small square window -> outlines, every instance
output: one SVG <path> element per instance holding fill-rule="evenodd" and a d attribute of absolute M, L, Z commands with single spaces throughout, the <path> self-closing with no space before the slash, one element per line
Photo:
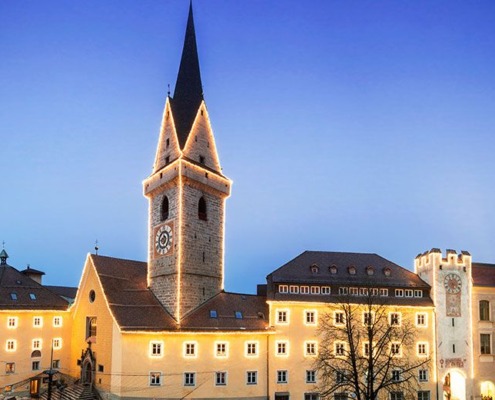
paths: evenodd
<path fill-rule="evenodd" d="M 238 319 L 242 319 L 243 317 L 242 312 L 240 311 L 235 311 L 235 318 Z"/>
<path fill-rule="evenodd" d="M 427 314 L 425 313 L 417 313 L 416 316 L 416 326 L 421 327 L 426 327 L 427 325 Z"/>
<path fill-rule="evenodd" d="M 53 319 L 53 326 L 56 327 L 61 327 L 62 325 L 62 317 L 58 316 L 55 316 Z"/>
<path fill-rule="evenodd" d="M 34 317 L 33 320 L 33 326 L 36 327 L 42 327 L 43 325 L 43 321 L 42 317 Z"/>
<path fill-rule="evenodd" d="M 357 296 L 359 292 L 358 288 L 352 287 L 350 288 L 349 289 L 349 294 L 353 296 Z"/>
<path fill-rule="evenodd" d="M 380 291 L 380 296 L 385 297 L 389 296 L 388 295 L 388 289 L 384 288 L 382 288 L 378 291 Z"/>
<path fill-rule="evenodd" d="M 6 350 L 7 352 L 11 352 L 16 351 L 16 341 L 14 340 L 7 340 L 6 343 Z"/>
<path fill-rule="evenodd" d="M 300 289 L 300 293 L 303 294 L 309 294 L 310 292 L 309 286 L 301 286 Z"/>
<path fill-rule="evenodd" d="M 193 372 L 185 372 L 184 375 L 184 386 L 195 386 L 195 373 Z"/>
<path fill-rule="evenodd" d="M 415 290 L 414 293 L 414 297 L 418 297 L 419 298 L 423 297 L 423 291 L 421 290 Z"/>
<path fill-rule="evenodd" d="M 334 313 L 334 324 L 337 325 L 344 325 L 345 321 L 344 312 L 337 311 L 335 312 Z"/>
<path fill-rule="evenodd" d="M 210 318 L 216 318 L 218 317 L 217 312 L 216 310 L 210 310 Z"/>
<path fill-rule="evenodd" d="M 401 371 L 399 370 L 393 370 L 392 373 L 392 381 L 396 382 L 400 382 L 401 380 Z"/>
<path fill-rule="evenodd" d="M 227 383 L 227 373 L 223 371 L 221 372 L 216 372 L 215 375 L 215 384 L 218 386 L 225 386 Z"/>
<path fill-rule="evenodd" d="M 16 293 L 12 292 L 13 293 L 10 293 L 11 300 L 17 300 L 18 298 Z"/>
<path fill-rule="evenodd" d="M 340 357 L 345 355 L 346 348 L 344 342 L 336 342 L 335 341 L 334 346 L 335 355 Z"/>
<path fill-rule="evenodd" d="M 39 370 L 40 368 L 40 362 L 38 361 L 33 361 L 32 364 L 32 370 L 35 371 Z"/>
<path fill-rule="evenodd" d="M 328 286 L 323 286 L 321 289 L 321 294 L 326 295 L 332 294 L 331 293 L 331 288 Z"/>
<path fill-rule="evenodd" d="M 226 357 L 228 356 L 227 349 L 227 343 L 225 342 L 217 342 L 215 345 L 215 356 L 218 357 Z"/>
<path fill-rule="evenodd" d="M 418 400 L 430 400 L 430 391 L 418 391 Z"/>
<path fill-rule="evenodd" d="M 311 289 L 311 294 L 320 294 L 320 287 L 318 286 L 312 286 Z"/>
<path fill-rule="evenodd" d="M 310 357 L 312 356 L 316 356 L 317 354 L 317 343 L 313 341 L 307 341 L 305 344 L 305 355 Z"/>
<path fill-rule="evenodd" d="M 36 300 L 36 295 L 34 293 L 30 293 L 29 296 L 31 300 Z"/>
<path fill-rule="evenodd" d="M 257 383 L 257 371 L 247 371 L 246 378 L 246 384 L 251 385 L 256 385 Z"/>
<path fill-rule="evenodd" d="M 280 285 L 278 286 L 279 290 L 279 293 L 288 293 L 288 286 L 286 285 Z"/>
<path fill-rule="evenodd" d="M 426 343 L 418 343 L 417 348 L 417 352 L 418 356 L 428 356 L 428 344 Z"/>
<path fill-rule="evenodd" d="M 390 348 L 391 350 L 391 355 L 394 356 L 401 356 L 401 347 L 400 343 L 392 343 Z"/>
<path fill-rule="evenodd" d="M 314 311 L 305 311 L 305 324 L 308 325 L 316 325 L 316 312 Z"/>
<path fill-rule="evenodd" d="M 35 350 L 40 350 L 42 349 L 41 342 L 42 342 L 41 339 L 33 339 L 32 344 L 32 349 Z"/>
<path fill-rule="evenodd" d="M 153 357 L 161 357 L 163 354 L 163 342 L 153 341 L 151 342 L 150 343 L 150 356 Z"/>
<path fill-rule="evenodd" d="M 346 287 L 339 287 L 339 295 L 347 295 L 348 293 L 348 288 Z"/>
<path fill-rule="evenodd" d="M 278 370 L 277 373 L 277 383 L 282 384 L 284 384 L 288 382 L 288 371 L 286 370 Z"/>
<path fill-rule="evenodd" d="M 287 356 L 288 354 L 288 342 L 284 341 L 277 341 L 276 344 L 276 355 L 279 356 Z"/>
<path fill-rule="evenodd" d="M 299 286 L 291 285 L 289 289 L 291 294 L 298 294 L 299 292 Z"/>
<path fill-rule="evenodd" d="M 418 377 L 420 382 L 427 382 L 428 380 L 428 370 L 422 369 L 420 370 L 419 371 L 419 375 Z"/>
<path fill-rule="evenodd" d="M 406 289 L 405 292 L 405 297 L 409 297 L 409 298 L 413 297 L 413 293 L 414 293 L 412 289 Z"/>
<path fill-rule="evenodd" d="M 53 341 L 53 348 L 54 350 L 58 350 L 62 348 L 62 339 L 60 338 L 54 338 Z"/>
<path fill-rule="evenodd" d="M 162 376 L 163 375 L 159 372 L 150 372 L 149 377 L 149 382 L 150 386 L 161 386 Z"/>
<path fill-rule="evenodd" d="M 184 355 L 187 357 L 195 357 L 196 355 L 196 343 L 194 342 L 186 342 L 184 345 Z"/>
<path fill-rule="evenodd" d="M 259 355 L 258 354 L 258 349 L 257 342 L 247 342 L 246 345 L 246 356 L 250 357 Z"/>
<path fill-rule="evenodd" d="M 98 372 L 104 372 L 104 366 L 100 364 L 98 364 Z"/>
<path fill-rule="evenodd" d="M 5 369 L 6 374 L 11 374 L 15 373 L 15 363 L 11 362 L 7 362 L 6 365 L 6 371 Z"/>
<path fill-rule="evenodd" d="M 394 312 L 393 312 L 389 314 L 389 324 L 392 326 L 400 326 L 401 322 L 401 317 L 400 313 Z"/>
<path fill-rule="evenodd" d="M 13 329 L 17 328 L 18 324 L 18 318 L 16 317 L 8 317 L 8 320 L 7 325 L 9 329 Z"/>
<path fill-rule="evenodd" d="M 52 361 L 52 368 L 55 369 L 59 369 L 60 367 L 60 360 L 56 359 Z M 102 371 L 101 371 L 99 372 L 104 372 Z"/>
<path fill-rule="evenodd" d="M 280 324 L 287 324 L 288 322 L 288 311 L 284 310 L 278 310 L 277 313 L 277 323 Z"/>
<path fill-rule="evenodd" d="M 404 297 L 404 290 L 402 289 L 395 289 L 395 297 Z"/>
<path fill-rule="evenodd" d="M 314 370 L 306 370 L 306 383 L 316 383 L 316 371 Z"/>

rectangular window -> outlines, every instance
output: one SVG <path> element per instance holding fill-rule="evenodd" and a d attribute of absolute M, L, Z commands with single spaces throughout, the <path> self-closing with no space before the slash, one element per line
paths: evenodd
<path fill-rule="evenodd" d="M 86 317 L 86 338 L 95 337 L 96 337 L 97 331 L 97 318 L 95 317 L 88 317 L 90 316 Z"/>
<path fill-rule="evenodd" d="M 347 295 L 348 292 L 348 288 L 346 287 L 339 287 L 339 295 Z"/>
<path fill-rule="evenodd" d="M 414 290 L 414 297 L 420 298 L 423 297 L 423 291 L 421 290 Z"/>
<path fill-rule="evenodd" d="M 243 319 L 243 316 L 241 311 L 235 311 L 235 318 L 238 319 Z"/>
<path fill-rule="evenodd" d="M 344 312 L 343 312 L 338 311 L 334 312 L 334 324 L 337 325 L 344 325 L 345 322 L 344 317 Z"/>
<path fill-rule="evenodd" d="M 216 310 L 210 310 L 210 318 L 218 318 L 218 315 Z"/>
<path fill-rule="evenodd" d="M 246 376 L 246 384 L 251 385 L 256 385 L 257 383 L 257 371 L 247 371 Z"/>
<path fill-rule="evenodd" d="M 320 287 L 318 286 L 312 286 L 311 289 L 311 294 L 320 294 L 321 292 Z"/>
<path fill-rule="evenodd" d="M 368 296 L 369 293 L 368 288 L 359 288 L 359 294 L 362 296 Z"/>
<path fill-rule="evenodd" d="M 60 338 L 54 338 L 53 341 L 53 348 L 54 350 L 58 350 L 62 348 L 62 339 Z"/>
<path fill-rule="evenodd" d="M 371 347 L 370 349 L 370 344 L 369 342 L 365 342 L 364 344 L 363 342 L 363 355 L 367 357 L 368 356 L 370 355 Z"/>
<path fill-rule="evenodd" d="M 42 327 L 43 325 L 43 321 L 42 317 L 34 317 L 33 320 L 33 326 L 36 327 Z"/>
<path fill-rule="evenodd" d="M 279 293 L 288 293 L 288 286 L 286 285 L 280 285 L 278 286 L 279 290 Z"/>
<path fill-rule="evenodd" d="M 32 364 L 32 370 L 35 371 L 39 370 L 40 368 L 40 362 L 38 361 L 33 361 Z"/>
<path fill-rule="evenodd" d="M 334 349 L 336 356 L 344 356 L 345 354 L 345 343 L 343 342 L 335 342 L 334 345 Z"/>
<path fill-rule="evenodd" d="M 373 321 L 373 313 L 371 312 L 363 312 L 363 324 L 366 325 L 372 325 Z"/>
<path fill-rule="evenodd" d="M 195 373 L 193 372 L 185 372 L 184 375 L 184 386 L 195 386 Z"/>
<path fill-rule="evenodd" d="M 348 400 L 349 396 L 345 393 L 335 393 L 334 396 L 334 400 Z"/>
<path fill-rule="evenodd" d="M 299 287 L 294 285 L 291 285 L 289 288 L 291 294 L 298 294 L 299 292 Z"/>
<path fill-rule="evenodd" d="M 336 371 L 336 383 L 339 384 L 344 383 L 346 380 L 346 376 L 344 371 Z"/>
<path fill-rule="evenodd" d="M 430 391 L 418 391 L 418 400 L 430 400 Z"/>
<path fill-rule="evenodd" d="M 217 342 L 215 345 L 215 356 L 218 357 L 226 357 L 228 356 L 227 347 L 228 349 L 228 344 L 225 342 Z"/>
<path fill-rule="evenodd" d="M 316 371 L 314 370 L 306 370 L 306 383 L 316 383 Z"/>
<path fill-rule="evenodd" d="M 184 344 L 184 356 L 187 357 L 196 357 L 196 343 L 194 342 L 187 342 L 185 343 Z"/>
<path fill-rule="evenodd" d="M 480 320 L 483 321 L 488 321 L 490 320 L 489 311 L 489 301 L 485 300 L 481 300 L 479 303 L 479 308 Z"/>
<path fill-rule="evenodd" d="M 18 318 L 16 317 L 8 317 L 7 327 L 10 329 L 13 329 L 17 328 L 18 324 Z"/>
<path fill-rule="evenodd" d="M 399 343 L 392 343 L 391 346 L 391 355 L 396 356 L 401 356 L 401 344 Z"/>
<path fill-rule="evenodd" d="M 287 324 L 288 322 L 288 311 L 284 310 L 278 310 L 277 313 L 277 323 L 280 324 Z"/>
<path fill-rule="evenodd" d="M 404 400 L 404 397 L 403 392 L 390 392 L 390 400 Z"/>
<path fill-rule="evenodd" d="M 379 294 L 379 289 L 377 288 L 372 288 L 371 291 L 372 296 L 378 296 Z"/>
<path fill-rule="evenodd" d="M 400 326 L 401 322 L 401 317 L 400 313 L 394 312 L 393 312 L 389 314 L 389 324 L 392 326 Z"/>
<path fill-rule="evenodd" d="M 215 372 L 215 385 L 218 386 L 225 386 L 227 383 L 227 373 L 223 371 L 219 372 Z"/>
<path fill-rule="evenodd" d="M 426 343 L 421 342 L 417 344 L 417 352 L 418 356 L 428 356 L 428 344 Z"/>
<path fill-rule="evenodd" d="M 309 286 L 301 286 L 300 289 L 300 293 L 303 294 L 309 294 L 310 292 Z"/>
<path fill-rule="evenodd" d="M 16 341 L 14 340 L 7 340 L 6 343 L 6 351 L 9 352 L 14 352 L 16 349 Z"/>
<path fill-rule="evenodd" d="M 32 344 L 32 350 L 41 350 L 42 348 L 41 343 L 42 343 L 41 339 L 33 339 Z"/>
<path fill-rule="evenodd" d="M 427 382 L 428 380 L 428 370 L 422 369 L 420 369 L 418 374 L 419 382 Z"/>
<path fill-rule="evenodd" d="M 276 355 L 279 356 L 287 356 L 288 354 L 288 342 L 284 341 L 277 341 L 276 344 Z"/>
<path fill-rule="evenodd" d="M 314 341 L 307 341 L 305 344 L 305 355 L 308 356 L 316 356 L 317 352 L 316 350 L 317 346 L 317 343 Z"/>
<path fill-rule="evenodd" d="M 55 369 L 59 369 L 60 367 L 60 360 L 56 359 L 54 360 L 52 360 L 52 368 Z M 101 372 L 103 372 L 102 370 Z"/>
<path fill-rule="evenodd" d="M 161 386 L 162 376 L 161 372 L 150 372 L 149 375 L 149 385 L 152 386 Z"/>
<path fill-rule="evenodd" d="M 489 334 L 480 334 L 480 346 L 481 354 L 491 354 L 491 335 Z"/>
<path fill-rule="evenodd" d="M 404 297 L 404 290 L 402 289 L 395 289 L 395 297 Z M 393 393 L 397 393 L 399 392 L 395 392 Z"/>
<path fill-rule="evenodd" d="M 61 327 L 62 325 L 62 317 L 58 316 L 55 316 L 53 319 L 53 326 L 56 327 Z"/>
<path fill-rule="evenodd" d="M 286 370 L 278 370 L 277 373 L 277 383 L 282 384 L 284 384 L 288 382 L 288 371 Z"/>
<path fill-rule="evenodd" d="M 318 400 L 320 399 L 319 394 L 315 393 L 304 393 L 304 400 Z"/>
<path fill-rule="evenodd" d="M 316 312 L 314 311 L 305 311 L 305 324 L 308 325 L 316 325 Z"/>
<path fill-rule="evenodd" d="M 380 291 L 380 296 L 385 297 L 389 296 L 388 295 L 388 289 L 384 288 L 381 288 Z"/>
<path fill-rule="evenodd" d="M 416 316 L 416 326 L 421 327 L 426 327 L 427 325 L 427 314 L 425 313 L 417 313 Z"/>
<path fill-rule="evenodd" d="M 401 371 L 399 370 L 393 370 L 392 373 L 392 381 L 396 382 L 400 382 L 401 380 Z"/>
<path fill-rule="evenodd" d="M 349 289 L 349 294 L 355 296 L 357 296 L 359 292 L 358 288 L 352 287 L 350 288 Z"/>
<path fill-rule="evenodd" d="M 163 346 L 163 342 L 153 341 L 151 342 L 150 343 L 150 356 L 153 357 L 160 357 L 164 354 L 162 352 Z"/>
<path fill-rule="evenodd" d="M 413 290 L 411 289 L 406 289 L 405 292 L 405 297 L 409 297 L 409 298 L 413 297 Z"/>
<path fill-rule="evenodd" d="M 258 349 L 257 342 L 247 342 L 246 345 L 246 356 L 250 357 L 259 355 L 258 354 Z"/>
<path fill-rule="evenodd" d="M 15 373 L 15 363 L 11 362 L 7 362 L 6 365 L 6 371 L 5 369 L 6 374 L 11 374 Z"/>

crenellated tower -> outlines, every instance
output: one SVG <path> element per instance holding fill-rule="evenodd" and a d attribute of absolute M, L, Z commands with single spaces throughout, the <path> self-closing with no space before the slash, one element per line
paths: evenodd
<path fill-rule="evenodd" d="M 473 365 L 473 312 L 471 304 L 472 292 L 472 256 L 464 250 L 458 254 L 455 250 L 447 250 L 444 258 L 441 249 L 434 249 L 418 255 L 415 260 L 415 272 L 431 286 L 431 293 L 435 308 L 435 321 L 431 321 L 436 333 L 436 362 L 437 380 L 442 383 L 444 399 L 465 400 L 472 391 Z"/>
<path fill-rule="evenodd" d="M 162 304 L 179 323 L 183 316 L 222 290 L 224 285 L 224 236 L 225 202 L 230 193 L 231 181 L 223 175 L 208 114 L 203 95 L 192 9 L 190 5 L 183 50 L 173 97 L 169 96 L 166 100 L 152 174 L 143 183 L 144 195 L 149 199 L 149 222 L 148 285 Z"/>

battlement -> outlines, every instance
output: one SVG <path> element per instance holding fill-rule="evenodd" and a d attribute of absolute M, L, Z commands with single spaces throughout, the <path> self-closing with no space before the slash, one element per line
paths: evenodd
<path fill-rule="evenodd" d="M 458 253 L 455 250 L 447 249 L 444 256 L 442 256 L 442 251 L 437 248 L 432 248 L 432 249 L 416 256 L 414 264 L 416 273 L 418 273 L 432 269 L 445 269 L 458 270 L 463 269 L 464 271 L 471 268 L 472 257 L 469 252 L 465 251 Z"/>

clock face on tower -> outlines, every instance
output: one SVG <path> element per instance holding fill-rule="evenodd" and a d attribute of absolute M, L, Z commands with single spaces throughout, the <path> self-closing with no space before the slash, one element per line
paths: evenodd
<path fill-rule="evenodd" d="M 173 226 L 170 224 L 164 224 L 155 228 L 155 233 L 154 237 L 155 245 L 155 251 L 156 255 L 165 255 L 171 252 L 173 248 L 172 249 L 173 241 Z"/>
<path fill-rule="evenodd" d="M 447 293 L 459 293 L 461 289 L 461 278 L 456 274 L 450 273 L 445 276 L 444 282 L 444 286 L 446 290 Z"/>

